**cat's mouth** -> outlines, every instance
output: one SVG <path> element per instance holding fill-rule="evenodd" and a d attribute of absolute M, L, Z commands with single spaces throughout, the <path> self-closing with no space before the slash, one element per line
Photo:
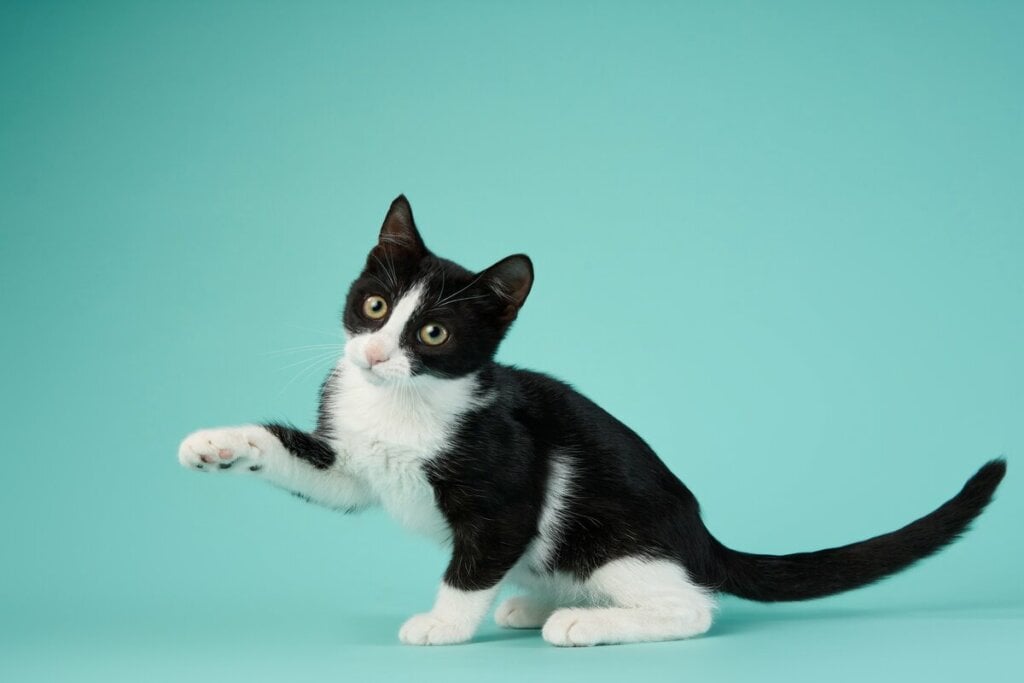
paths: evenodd
<path fill-rule="evenodd" d="M 359 368 L 363 375 L 370 383 L 378 385 L 386 383 L 389 379 L 387 377 L 382 375 L 372 367 Z"/>
<path fill-rule="evenodd" d="M 390 382 L 407 378 L 402 366 L 405 365 L 400 357 L 393 357 L 388 360 L 371 364 L 366 359 L 361 350 L 347 348 L 344 356 L 347 365 L 351 366 L 354 371 L 358 373 L 372 385 L 382 385 Z"/>
<path fill-rule="evenodd" d="M 400 369 L 385 363 L 367 367 L 360 366 L 360 370 L 365 378 L 372 384 L 377 385 L 382 385 L 408 378 L 402 373 Z"/>

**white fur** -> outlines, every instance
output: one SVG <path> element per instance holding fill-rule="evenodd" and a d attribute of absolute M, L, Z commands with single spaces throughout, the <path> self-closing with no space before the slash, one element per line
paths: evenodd
<path fill-rule="evenodd" d="M 710 592 L 692 582 L 681 565 L 672 561 L 630 557 L 612 561 L 600 567 L 582 582 L 563 572 L 539 575 L 529 572 L 516 572 L 510 579 L 529 589 L 529 594 L 508 599 L 498 607 L 494 619 L 499 625 L 509 628 L 543 628 L 542 635 L 549 643 L 560 646 L 576 646 L 680 639 L 702 634 L 710 628 L 715 604 Z"/>
<path fill-rule="evenodd" d="M 343 459 L 342 467 L 365 482 L 387 511 L 404 527 L 439 540 L 447 540 L 449 536 L 447 523 L 437 508 L 433 489 L 425 475 L 424 466 L 448 445 L 451 433 L 463 414 L 481 403 L 476 397 L 476 377 L 472 376 L 451 380 L 443 380 L 427 376 L 414 377 L 409 383 L 375 384 L 349 363 L 347 355 L 341 363 L 336 376 L 337 391 L 327 404 L 332 426 L 330 442 Z"/>
<path fill-rule="evenodd" d="M 532 595 L 530 596 L 514 596 L 503 601 L 495 611 L 495 622 L 500 626 L 507 628 L 530 629 L 541 628 L 557 606 L 548 598 Z"/>
<path fill-rule="evenodd" d="M 416 615 L 407 620 L 400 630 L 399 637 L 403 643 L 418 645 L 438 645 L 465 642 L 471 638 L 489 609 L 498 591 L 498 586 L 483 590 L 465 591 L 442 584 L 439 590 L 434 607 L 430 612 Z"/>
<path fill-rule="evenodd" d="M 257 474 L 280 487 L 307 497 L 311 500 L 328 507 L 344 509 L 368 506 L 375 502 L 372 492 L 363 482 L 337 467 L 321 470 L 295 457 L 265 427 L 258 425 L 238 426 L 197 431 L 186 438 L 179 447 L 179 461 L 184 466 L 205 471 L 220 471 L 222 465 L 230 465 L 229 472 Z"/>
<path fill-rule="evenodd" d="M 709 592 L 692 582 L 679 564 L 668 560 L 651 560 L 639 558 L 623 558 L 608 563 L 597 569 L 581 586 L 589 604 L 597 606 L 563 608 L 554 612 L 544 624 L 542 634 L 549 643 L 560 646 L 586 646 L 600 644 L 668 640 L 687 638 L 704 633 L 710 628 L 715 604 Z"/>
<path fill-rule="evenodd" d="M 389 318 L 381 328 L 371 333 L 352 336 L 346 343 L 345 356 L 353 365 L 361 370 L 369 381 L 378 384 L 391 380 L 410 379 L 411 363 L 408 353 L 400 344 L 404 330 L 409 320 L 420 306 L 424 288 L 421 284 L 415 286 L 398 300 L 394 302 Z M 367 356 L 370 349 L 386 358 L 384 362 L 372 364 Z"/>
<path fill-rule="evenodd" d="M 538 525 L 538 534 L 527 549 L 514 571 L 515 574 L 526 572 L 545 572 L 552 554 L 561 538 L 562 531 L 573 490 L 572 473 L 566 454 L 555 451 L 551 455 L 550 468 L 546 484 L 545 498 Z"/>

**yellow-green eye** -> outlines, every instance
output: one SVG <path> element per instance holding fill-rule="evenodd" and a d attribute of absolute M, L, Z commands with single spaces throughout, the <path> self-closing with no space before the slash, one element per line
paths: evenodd
<path fill-rule="evenodd" d="M 371 295 L 364 299 L 363 310 L 364 315 L 370 319 L 377 320 L 384 318 L 387 314 L 388 310 L 388 306 L 386 301 L 383 297 L 376 295 Z"/>
<path fill-rule="evenodd" d="M 437 346 L 444 343 L 448 339 L 449 335 L 447 329 L 440 325 L 435 323 L 431 323 L 423 326 L 419 331 L 418 335 L 420 340 L 425 344 L 432 346 Z"/>

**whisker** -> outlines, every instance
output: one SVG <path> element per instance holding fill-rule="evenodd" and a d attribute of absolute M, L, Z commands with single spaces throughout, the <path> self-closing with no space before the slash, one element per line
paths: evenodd
<path fill-rule="evenodd" d="M 459 294 L 468 289 L 478 282 L 481 279 L 482 275 L 478 275 L 477 277 L 464 287 L 453 293 L 444 299 L 438 302 L 438 306 L 445 303 Z"/>
<path fill-rule="evenodd" d="M 337 356 L 336 351 L 332 349 L 331 351 L 327 351 L 317 354 L 315 357 L 302 359 L 288 364 L 278 369 L 280 370 L 285 370 L 299 365 L 303 365 L 307 363 L 328 360 Z"/>
<path fill-rule="evenodd" d="M 444 295 L 445 277 L 446 275 L 445 270 L 441 269 L 441 283 L 437 300 L 435 303 L 435 306 L 439 304 L 442 296 Z"/>
<path fill-rule="evenodd" d="M 285 326 L 298 330 L 320 334 L 332 337 L 333 338 L 343 338 L 343 334 L 342 331 L 337 329 L 330 332 L 318 329 L 299 326 L 293 324 L 285 323 Z"/>
<path fill-rule="evenodd" d="M 322 359 L 312 364 L 304 371 L 302 373 L 300 377 L 304 379 L 313 375 L 312 374 L 322 369 L 324 362 L 333 363 L 335 359 L 333 358 L 325 358 L 327 359 Z"/>
<path fill-rule="evenodd" d="M 370 274 L 370 278 L 375 281 L 383 287 L 385 291 L 386 291 L 392 288 L 391 285 L 375 275 Z"/>
<path fill-rule="evenodd" d="M 259 353 L 260 356 L 270 356 L 285 355 L 308 351 L 327 349 L 342 349 L 342 344 L 336 343 L 334 344 L 317 344 L 298 346 L 282 349 L 263 352 Z"/>
<path fill-rule="evenodd" d="M 306 364 L 285 384 L 279 392 L 279 394 L 284 393 L 291 385 L 302 377 L 308 376 L 322 366 L 322 364 L 329 362 L 332 357 L 325 357 L 321 356 L 310 361 L 305 361 Z"/>
<path fill-rule="evenodd" d="M 393 281 L 394 281 L 394 285 L 397 291 L 398 285 L 397 275 L 389 250 L 384 249 L 385 260 L 386 260 L 390 268 L 390 275 Z"/>
<path fill-rule="evenodd" d="M 462 297 L 457 299 L 451 300 L 446 300 L 443 304 L 439 304 L 436 306 L 445 306 L 464 301 L 474 300 L 478 299 L 487 298 L 488 295 L 483 294 L 481 295 L 474 295 L 466 297 Z"/>
<path fill-rule="evenodd" d="M 391 270 L 377 257 L 378 256 L 371 251 L 371 255 L 374 259 L 381 267 L 384 272 L 388 277 L 392 287 L 397 288 L 397 282 L 396 278 L 392 275 Z M 385 258 L 390 260 L 385 249 Z"/>

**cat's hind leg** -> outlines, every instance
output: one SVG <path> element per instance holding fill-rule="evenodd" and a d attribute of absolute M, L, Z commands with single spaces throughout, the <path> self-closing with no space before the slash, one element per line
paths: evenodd
<path fill-rule="evenodd" d="M 542 634 L 547 642 L 560 646 L 574 646 L 682 639 L 702 634 L 710 628 L 715 604 L 710 592 L 691 582 L 682 566 L 673 561 L 636 558 L 624 558 L 609 562 L 593 572 L 582 585 L 590 602 L 601 606 L 556 610 L 544 624 Z"/>

